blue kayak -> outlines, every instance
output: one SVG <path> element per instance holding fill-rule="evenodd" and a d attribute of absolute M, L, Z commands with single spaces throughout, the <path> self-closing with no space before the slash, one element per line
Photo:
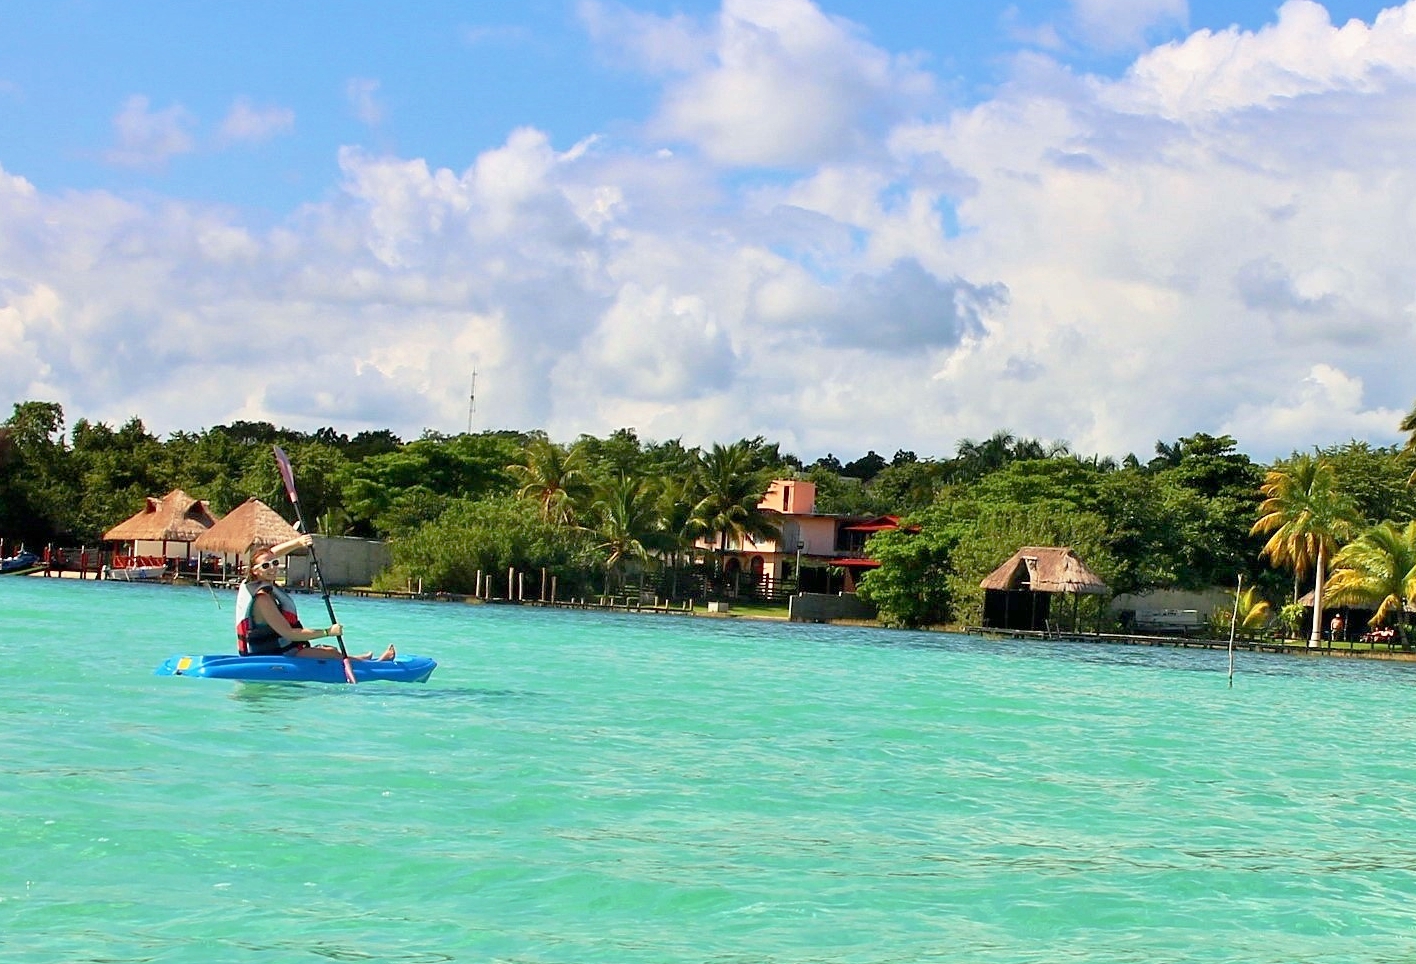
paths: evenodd
<path fill-rule="evenodd" d="M 244 656 L 222 654 L 221 655 L 172 656 L 156 669 L 155 676 L 187 676 L 255 682 L 306 682 L 347 683 L 342 660 L 279 656 Z M 352 660 L 351 664 L 357 682 L 384 680 L 398 682 L 425 682 L 437 665 L 432 658 L 417 656 L 406 656 L 390 661 L 368 660 Z"/>

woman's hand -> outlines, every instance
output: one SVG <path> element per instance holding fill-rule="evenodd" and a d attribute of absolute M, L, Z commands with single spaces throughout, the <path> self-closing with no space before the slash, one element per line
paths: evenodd
<path fill-rule="evenodd" d="M 343 633 L 343 626 L 337 622 L 332 624 L 326 632 L 326 637 L 342 637 Z"/>

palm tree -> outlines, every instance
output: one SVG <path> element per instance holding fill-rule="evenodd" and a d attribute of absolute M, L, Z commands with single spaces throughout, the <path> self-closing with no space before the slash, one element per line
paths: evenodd
<path fill-rule="evenodd" d="M 1001 468 L 1012 459 L 1013 449 L 1019 440 L 1006 429 L 999 429 L 987 440 L 980 443 L 966 437 L 958 442 L 954 462 L 955 474 L 960 481 L 975 481 Z"/>
<path fill-rule="evenodd" d="M 1237 599 L 1237 615 L 1236 622 L 1239 629 L 1246 632 L 1253 633 L 1263 629 L 1272 615 L 1272 608 L 1269 602 L 1259 597 L 1257 587 L 1252 587 L 1240 593 Z"/>
<path fill-rule="evenodd" d="M 595 532 L 601 542 L 596 548 L 606 553 L 606 592 L 610 591 L 611 579 L 619 574 L 623 563 L 629 560 L 647 561 L 651 550 L 663 543 L 654 485 L 645 480 L 619 476 L 606 483 L 594 505 L 596 519 Z"/>
<path fill-rule="evenodd" d="M 1174 468 L 1179 466 L 1184 458 L 1185 450 L 1184 440 L 1182 439 L 1171 445 L 1166 443 L 1162 440 L 1158 440 L 1155 445 L 1155 455 L 1147 464 L 1147 469 L 1152 472 L 1158 472 L 1168 468 Z"/>
<path fill-rule="evenodd" d="M 1273 494 L 1282 499 L 1284 505 L 1297 498 L 1289 493 L 1306 493 L 1313 489 L 1320 462 L 1310 455 L 1296 456 L 1282 471 L 1278 467 L 1266 474 L 1261 493 L 1267 498 L 1260 509 L 1260 519 L 1251 530 L 1251 535 L 1271 530 L 1263 528 L 1268 510 L 1279 508 L 1268 504 L 1273 501 L 1268 487 L 1273 486 Z M 1300 583 L 1317 558 L 1310 540 L 1298 537 L 1289 529 L 1280 535 L 1272 536 L 1261 552 L 1260 557 L 1267 555 L 1273 564 L 1290 568 L 1294 575 L 1292 601 L 1298 602 Z M 1267 525 L 1274 526 L 1274 520 L 1269 519 Z"/>
<path fill-rule="evenodd" d="M 697 478 L 691 473 L 687 477 L 670 481 L 661 487 L 659 498 L 659 516 L 662 528 L 660 552 L 670 571 L 670 595 L 677 598 L 679 573 L 685 552 L 691 554 L 698 537 L 705 534 L 702 524 L 693 514 L 700 497 Z"/>
<path fill-rule="evenodd" d="M 1328 589 L 1331 598 L 1337 603 L 1351 605 L 1375 605 L 1376 612 L 1368 625 L 1374 626 L 1385 624 L 1393 615 L 1405 638 L 1405 608 L 1416 596 L 1416 521 L 1401 527 L 1388 521 L 1367 530 L 1340 551 L 1333 560 L 1333 574 Z"/>
<path fill-rule="evenodd" d="M 1416 451 L 1416 405 L 1412 410 L 1405 416 L 1399 426 L 1400 431 L 1408 433 L 1408 438 L 1403 451 Z M 1408 484 L 1416 483 L 1416 471 L 1408 480 Z"/>
<path fill-rule="evenodd" d="M 1296 576 L 1311 565 L 1315 571 L 1314 611 L 1309 645 L 1316 648 L 1321 642 L 1326 560 L 1337 551 L 1338 542 L 1348 536 L 1356 522 L 1356 513 L 1350 500 L 1338 487 L 1334 470 L 1325 459 L 1303 454 L 1268 471 L 1259 492 L 1265 497 L 1259 508 L 1259 517 L 1250 534 L 1270 534 L 1269 539 L 1260 554 L 1269 558 L 1275 564 L 1293 567 Z"/>
<path fill-rule="evenodd" d="M 1111 456 L 1102 456 L 1097 453 L 1085 458 L 1079 455 L 1071 455 L 1073 459 L 1080 464 L 1095 470 L 1100 473 L 1110 473 L 1118 471 L 1120 467 L 1115 458 Z"/>
<path fill-rule="evenodd" d="M 526 445 L 523 462 L 506 467 L 521 484 L 518 493 L 520 497 L 533 499 L 540 504 L 543 520 L 574 525 L 578 507 L 588 501 L 591 493 L 584 450 L 577 445 L 567 449 L 552 442 L 542 433 L 535 433 Z"/>
<path fill-rule="evenodd" d="M 1005 429 L 1000 429 L 985 441 L 978 442 L 968 438 L 959 439 L 955 457 L 945 464 L 947 480 L 957 482 L 976 481 L 1014 462 L 1058 458 L 1072 455 L 1069 444 L 1064 439 L 1047 442 L 1035 438 L 1017 437 Z"/>
<path fill-rule="evenodd" d="M 757 468 L 754 449 L 748 441 L 741 440 L 728 446 L 715 443 L 707 453 L 700 453 L 697 472 L 702 495 L 693 508 L 692 517 L 701 532 L 714 534 L 717 538 L 717 550 L 720 556 L 734 539 L 741 543 L 746 538 L 774 537 L 778 534 L 777 527 L 757 508 L 768 487 L 767 471 Z"/>

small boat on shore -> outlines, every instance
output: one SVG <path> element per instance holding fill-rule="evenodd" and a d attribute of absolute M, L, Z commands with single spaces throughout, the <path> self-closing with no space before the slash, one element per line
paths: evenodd
<path fill-rule="evenodd" d="M 103 579 L 122 581 L 158 581 L 162 579 L 166 571 L 165 565 L 136 565 L 116 568 L 105 566 L 102 571 Z"/>
<path fill-rule="evenodd" d="M 0 559 L 0 574 L 22 573 L 38 568 L 42 565 L 41 559 L 37 554 L 26 551 L 22 551 L 8 558 Z"/>
<path fill-rule="evenodd" d="M 299 682 L 346 683 L 343 660 L 280 656 L 243 656 L 227 654 L 211 655 L 182 655 L 170 657 L 157 668 L 155 676 L 186 676 L 254 682 Z M 425 682 L 438 664 L 432 659 L 420 656 L 407 656 L 392 660 L 352 660 L 350 664 L 357 682 L 387 681 L 396 682 Z"/>

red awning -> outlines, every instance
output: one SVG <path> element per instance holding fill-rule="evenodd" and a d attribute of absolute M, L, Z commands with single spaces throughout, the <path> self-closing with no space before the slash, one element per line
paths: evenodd
<path fill-rule="evenodd" d="M 887 515 L 865 520 L 841 527 L 841 531 L 849 532 L 872 533 L 902 529 L 908 532 L 915 533 L 919 531 L 919 527 L 914 525 L 902 525 L 900 517 Z"/>
<path fill-rule="evenodd" d="M 842 527 L 842 531 L 859 532 L 875 532 L 900 528 L 900 517 L 886 515 L 858 522 Z"/>
<path fill-rule="evenodd" d="M 876 560 L 867 558 L 839 558 L 828 560 L 827 564 L 830 565 L 852 568 L 875 568 L 880 566 L 880 562 Z"/>

